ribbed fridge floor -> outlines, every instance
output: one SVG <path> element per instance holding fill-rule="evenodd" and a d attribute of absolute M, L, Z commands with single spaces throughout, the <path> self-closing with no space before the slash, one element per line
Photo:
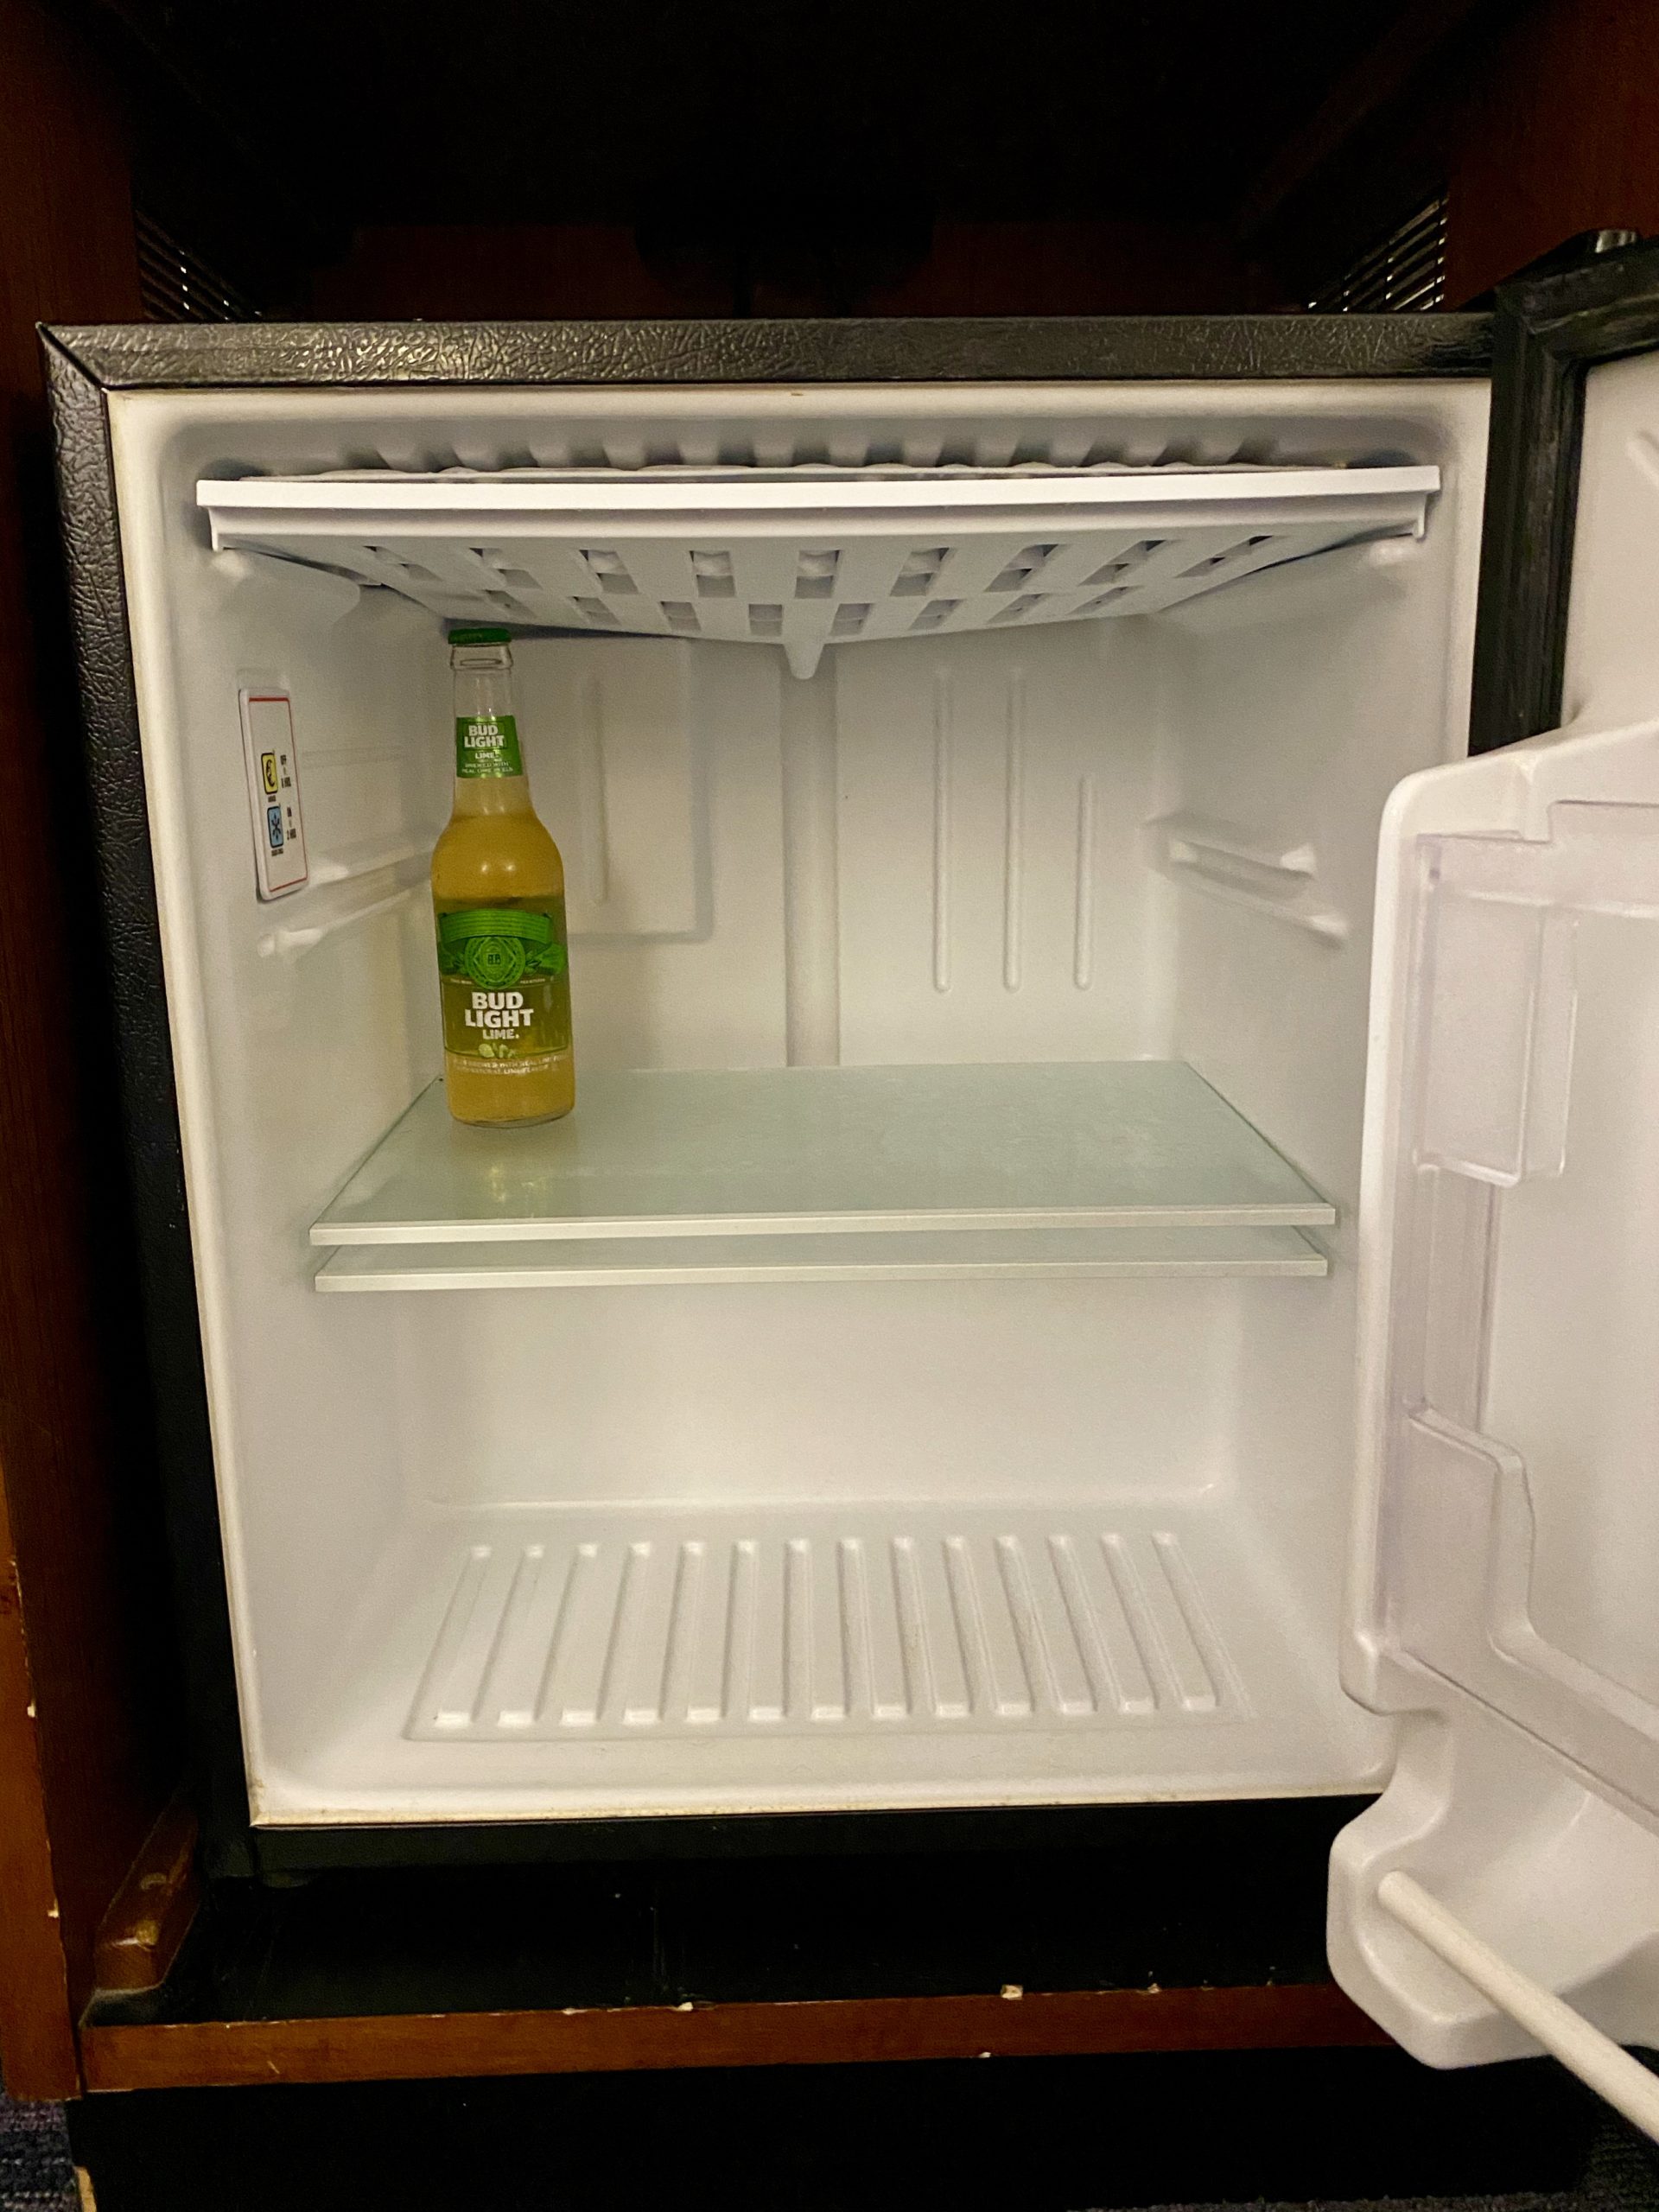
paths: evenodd
<path fill-rule="evenodd" d="M 977 1516 L 865 1510 L 798 1524 L 760 1516 L 686 1514 L 651 1519 L 573 1514 L 520 1540 L 512 1535 L 457 1546 L 453 1592 L 407 1725 L 412 1738 L 556 1739 L 578 1732 L 609 1735 L 849 1732 L 1185 1723 L 1249 1710 L 1249 1700 L 1175 1529 L 1116 1528 L 1083 1514 Z"/>
<path fill-rule="evenodd" d="M 481 1819 L 1094 1802 L 1363 1789 L 1381 1767 L 1380 1731 L 1339 1692 L 1332 1633 L 1293 1601 L 1300 1538 L 1293 1522 L 1273 1534 L 1211 1503 L 1122 1505 L 580 1506 L 443 1513 L 405 1531 L 373 1578 L 304 1738 L 305 1763 L 256 1759 L 255 1799 L 264 1819 Z"/>

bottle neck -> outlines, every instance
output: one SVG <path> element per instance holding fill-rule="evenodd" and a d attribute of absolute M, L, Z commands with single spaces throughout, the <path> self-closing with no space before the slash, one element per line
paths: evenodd
<path fill-rule="evenodd" d="M 454 712 L 457 720 L 514 715 L 512 669 L 504 665 L 455 667 L 453 671 Z"/>
<path fill-rule="evenodd" d="M 530 805 L 527 779 L 524 772 L 513 706 L 511 673 L 503 653 L 495 664 L 455 666 L 454 675 L 456 755 L 455 772 L 456 811 L 479 814 L 524 810 Z"/>
<path fill-rule="evenodd" d="M 455 817 L 531 813 L 534 810 L 528 779 L 525 775 L 480 777 L 458 775 L 454 779 L 453 811 Z"/>

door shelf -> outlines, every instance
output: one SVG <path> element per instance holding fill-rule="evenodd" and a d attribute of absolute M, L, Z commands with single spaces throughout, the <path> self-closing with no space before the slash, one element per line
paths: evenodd
<path fill-rule="evenodd" d="M 1034 464 L 1000 470 L 954 467 L 825 467 L 467 472 L 412 475 L 394 472 L 203 480 L 196 489 L 217 550 L 265 553 L 397 591 L 442 617 L 593 632 L 780 645 L 795 675 L 810 677 L 826 645 L 1158 612 L 1259 570 L 1365 538 L 1421 535 L 1437 467 L 1071 467 Z"/>
<path fill-rule="evenodd" d="M 321 1271 L 317 1287 L 326 1291 L 962 1275 L 1319 1274 L 1325 1259 L 1295 1230 L 1332 1224 L 1335 1209 L 1185 1063 L 1116 1063 L 605 1072 L 582 1077 L 576 1113 L 563 1122 L 504 1133 L 456 1125 L 436 1083 L 419 1097 L 312 1227 L 315 1245 L 348 1248 Z"/>

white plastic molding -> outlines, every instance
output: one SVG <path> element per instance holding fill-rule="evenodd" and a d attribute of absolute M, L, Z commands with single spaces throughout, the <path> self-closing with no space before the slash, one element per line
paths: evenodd
<path fill-rule="evenodd" d="M 504 1243 L 349 1245 L 333 1252 L 314 1280 L 322 1293 L 552 1289 L 705 1284 L 1045 1278 L 1108 1281 L 1135 1277 L 1319 1278 L 1329 1273 L 1326 1255 L 1295 1228 L 1137 1228 L 1075 1229 L 790 1236 L 620 1238 L 612 1241 L 554 1239 L 543 1243 Z"/>
<path fill-rule="evenodd" d="M 315 923 L 295 926 L 284 925 L 261 936 L 256 948 L 260 958 L 294 958 L 312 950 L 345 929 L 404 906 L 422 887 L 417 884 L 408 884 L 353 905 Z"/>
<path fill-rule="evenodd" d="M 1555 2058 L 1650 2138 L 1659 2142 L 1659 2078 L 1564 2001 L 1511 1964 L 1408 1874 L 1397 1869 L 1384 1875 L 1377 1888 L 1378 1901 L 1459 1975 L 1511 2018 Z"/>
<path fill-rule="evenodd" d="M 1013 1512 L 991 1521 L 922 1509 L 767 1522 L 758 1516 L 569 1514 L 545 1520 L 516 1543 L 508 1529 L 454 1548 L 446 1564 L 448 1597 L 404 1730 L 411 1739 L 554 1743 L 574 1736 L 729 1738 L 752 1734 L 1174 1726 L 1236 1720 L 1249 1709 L 1178 1529 L 1103 1526 L 1098 1516 Z"/>
<path fill-rule="evenodd" d="M 269 553 L 400 593 L 442 616 L 590 631 L 780 645 L 795 675 L 810 677 L 827 645 L 1158 612 L 1261 569 L 1368 537 L 1421 535 L 1438 467 L 1060 468 L 1038 465 L 1007 469 L 791 467 L 360 474 L 202 480 L 196 488 L 217 550 Z"/>
<path fill-rule="evenodd" d="M 1306 842 L 1290 845 L 1270 842 L 1225 824 L 1185 812 L 1159 817 L 1145 825 L 1145 849 L 1149 864 L 1163 875 L 1186 887 L 1300 929 L 1335 947 L 1346 942 L 1351 931 L 1347 917 L 1319 902 L 1317 896 L 1318 859 L 1313 848 Z"/>

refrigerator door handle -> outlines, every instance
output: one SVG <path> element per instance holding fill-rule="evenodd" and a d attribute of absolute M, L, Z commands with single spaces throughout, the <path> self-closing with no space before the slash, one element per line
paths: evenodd
<path fill-rule="evenodd" d="M 1376 1893 L 1384 1909 L 1436 1954 L 1446 1966 L 1516 2022 L 1546 2050 L 1649 2137 L 1659 2141 L 1659 2077 L 1556 1995 L 1517 1969 L 1405 1872 L 1396 1869 L 1382 1876 Z"/>

